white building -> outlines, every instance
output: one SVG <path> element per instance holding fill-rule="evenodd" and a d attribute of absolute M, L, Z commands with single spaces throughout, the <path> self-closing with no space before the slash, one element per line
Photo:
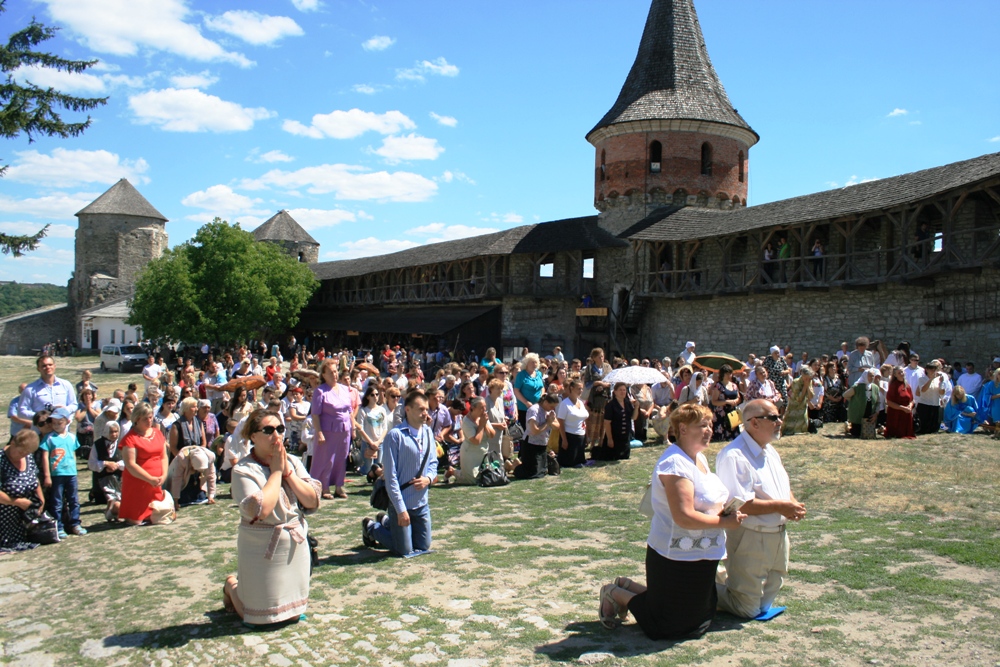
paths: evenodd
<path fill-rule="evenodd" d="M 81 312 L 81 329 L 79 338 L 82 349 L 88 349 L 99 350 L 103 345 L 116 344 L 136 344 L 142 339 L 140 327 L 125 324 L 129 314 L 127 299 L 123 298 L 110 302 L 104 303 Z"/>

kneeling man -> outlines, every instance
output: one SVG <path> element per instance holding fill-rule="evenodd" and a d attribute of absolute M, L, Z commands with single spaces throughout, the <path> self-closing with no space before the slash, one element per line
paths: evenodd
<path fill-rule="evenodd" d="M 747 515 L 740 527 L 727 531 L 727 556 L 725 572 L 720 569 L 718 584 L 718 608 L 740 617 L 753 618 L 768 610 L 774 601 L 788 571 L 789 557 L 789 542 L 785 527 L 788 520 L 798 521 L 807 514 L 804 505 L 797 502 L 790 488 L 789 478 L 772 443 L 780 437 L 781 418 L 773 402 L 755 399 L 744 408 L 743 419 L 745 426 L 744 432 L 719 453 L 716 460 L 716 473 L 726 485 L 732 498 L 738 498 L 746 502 L 739 510 Z"/>

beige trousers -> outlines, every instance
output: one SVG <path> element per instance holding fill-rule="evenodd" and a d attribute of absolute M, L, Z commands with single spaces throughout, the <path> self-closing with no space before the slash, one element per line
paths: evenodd
<path fill-rule="evenodd" d="M 772 605 L 787 575 L 789 563 L 789 542 L 787 532 L 764 533 L 742 528 L 727 531 L 727 558 L 720 563 L 717 575 L 718 608 L 743 618 L 753 618 Z"/>
<path fill-rule="evenodd" d="M 196 472 L 189 459 L 187 447 L 180 451 L 171 463 L 168 470 L 168 475 L 170 479 L 170 490 L 175 502 L 179 502 L 180 494 L 190 475 Z M 207 450 L 209 461 L 209 467 L 201 474 L 201 484 L 209 499 L 214 499 L 216 494 L 216 474 L 215 465 L 216 457 L 214 451 Z"/>

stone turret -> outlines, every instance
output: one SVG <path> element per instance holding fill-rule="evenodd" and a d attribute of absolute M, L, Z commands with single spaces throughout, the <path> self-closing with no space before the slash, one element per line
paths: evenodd
<path fill-rule="evenodd" d="M 661 205 L 702 206 L 726 209 L 746 206 L 749 150 L 760 138 L 734 108 L 711 63 L 692 0 L 653 0 L 635 62 L 613 107 L 587 135 L 587 139 L 596 149 L 595 180 L 595 207 L 600 211 L 601 225 L 619 232 Z"/>
<path fill-rule="evenodd" d="M 165 227 L 167 219 L 144 198 L 127 179 L 122 179 L 76 215 L 79 221 L 75 242 L 75 271 L 69 287 L 70 304 L 77 319 L 81 311 L 105 302 L 131 296 L 139 274 L 149 262 L 161 256 L 167 247 L 168 239 Z"/>
<path fill-rule="evenodd" d="M 285 210 L 281 210 L 252 232 L 256 240 L 273 243 L 280 246 L 299 261 L 307 263 L 315 263 L 319 261 L 319 252 L 320 244 Z"/>

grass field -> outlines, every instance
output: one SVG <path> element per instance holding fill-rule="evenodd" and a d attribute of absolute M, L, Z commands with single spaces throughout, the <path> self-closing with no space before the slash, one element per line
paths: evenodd
<path fill-rule="evenodd" d="M 104 525 L 100 507 L 84 505 L 83 523 L 92 533 L 26 553 L 0 557 L 0 636 L 4 662 L 13 665 L 431 665 L 470 667 L 559 664 L 654 665 L 953 665 L 994 667 L 1000 663 L 1000 442 L 982 435 L 925 437 L 911 442 L 847 440 L 840 425 L 830 425 L 820 435 L 787 437 L 777 443 L 797 495 L 808 506 L 809 517 L 791 527 L 792 575 L 778 599 L 789 611 L 765 625 L 720 614 L 711 632 L 699 641 L 650 642 L 632 622 L 615 631 L 603 630 L 596 618 L 598 586 L 619 574 L 642 579 L 646 521 L 635 510 L 661 446 L 635 450 L 629 461 L 495 489 L 435 488 L 431 493 L 435 553 L 412 560 L 390 559 L 361 547 L 360 519 L 367 514 L 367 486 L 350 477 L 348 501 L 325 502 L 309 526 L 320 542 L 321 566 L 314 572 L 308 621 L 272 632 L 250 632 L 221 610 L 221 581 L 235 570 L 237 513 L 223 484 L 218 505 L 185 508 L 170 527 L 114 528 Z M 0 356 L 0 395 L 5 406 L 18 382 L 34 378 L 31 359 Z M 97 373 L 101 394 L 136 377 Z M 59 375 L 77 382 L 79 366 L 61 358 Z M 89 474 L 81 474 L 82 488 L 89 486 Z"/>

